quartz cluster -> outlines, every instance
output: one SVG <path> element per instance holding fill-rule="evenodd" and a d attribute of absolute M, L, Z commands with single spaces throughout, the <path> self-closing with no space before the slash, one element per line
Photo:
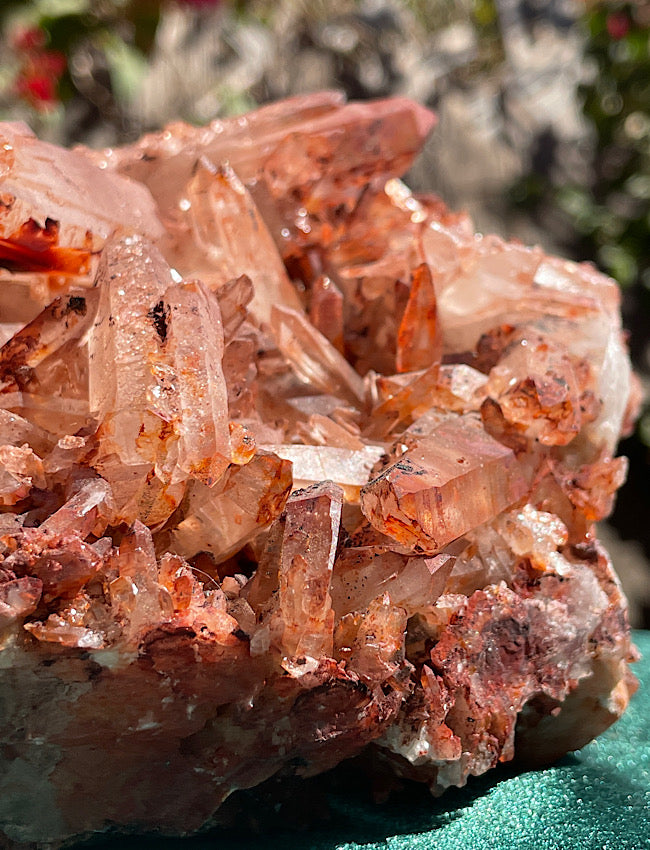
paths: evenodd
<path fill-rule="evenodd" d="M 236 789 L 249 788 L 277 774 L 311 776 L 367 748 L 401 775 L 426 782 L 436 794 L 513 757 L 540 763 L 584 744 L 618 718 L 635 688 L 625 598 L 595 533 L 625 475 L 625 459 L 613 456 L 617 440 L 633 419 L 637 395 L 620 326 L 618 287 L 589 265 L 577 265 L 493 236 L 476 234 L 467 215 L 450 212 L 438 197 L 413 194 L 401 181 L 435 121 L 429 112 L 405 99 L 348 104 L 335 92 L 293 99 L 199 129 L 178 123 L 123 149 L 65 151 L 40 141 L 23 125 L 0 125 L 0 693 L 0 830 L 6 842 L 58 842 L 111 827 L 184 835 L 209 824 L 220 804 Z"/>

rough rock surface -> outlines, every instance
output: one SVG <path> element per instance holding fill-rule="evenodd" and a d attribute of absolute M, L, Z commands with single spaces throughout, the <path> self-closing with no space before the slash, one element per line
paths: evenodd
<path fill-rule="evenodd" d="M 0 353 L 0 830 L 10 843 L 59 842 L 111 826 L 183 835 L 207 825 L 223 800 L 278 773 L 313 776 L 371 746 L 397 773 L 426 782 L 436 794 L 513 757 L 540 763 L 585 743 L 619 717 L 635 687 L 625 599 L 593 525 L 607 514 L 625 474 L 625 459 L 612 457 L 618 437 L 633 421 L 636 394 L 620 325 L 617 286 L 598 272 L 475 232 L 467 216 L 449 212 L 438 197 L 413 195 L 400 181 L 434 122 L 429 112 L 406 100 L 346 105 L 335 92 L 297 98 L 201 130 L 177 124 L 126 149 L 101 152 L 57 150 L 15 126 L 0 127 L 0 261 L 3 346 Z"/>

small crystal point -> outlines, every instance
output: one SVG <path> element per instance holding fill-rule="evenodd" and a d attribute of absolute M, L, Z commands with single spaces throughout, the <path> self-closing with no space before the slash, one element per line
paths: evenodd
<path fill-rule="evenodd" d="M 20 622 L 35 611 L 42 594 L 42 583 L 40 579 L 33 577 L 16 578 L 14 574 L 4 571 L 0 578 L 0 632 L 15 622 Z"/>
<path fill-rule="evenodd" d="M 193 251 L 189 257 L 174 258 L 174 264 L 185 274 L 203 276 L 212 286 L 217 287 L 241 274 L 246 274 L 253 283 L 253 297 L 249 305 L 250 312 L 261 323 L 269 323 L 272 304 L 283 304 L 298 309 L 300 303 L 269 232 L 246 187 L 227 163 L 217 167 L 203 156 L 199 161 L 185 193 L 189 205 L 187 216 L 193 239 Z M 197 265 L 197 258 L 203 258 L 204 262 Z"/>
<path fill-rule="evenodd" d="M 283 624 L 281 643 L 284 654 L 291 657 L 306 655 L 315 658 L 332 655 L 334 613 L 331 607 L 330 585 L 339 532 L 343 499 L 342 490 L 331 482 L 325 481 L 303 490 L 296 490 L 288 500 L 285 510 L 286 517 L 280 557 L 279 578 L 278 614 Z"/>
<path fill-rule="evenodd" d="M 177 477 L 192 476 L 212 487 L 225 471 L 230 459 L 230 436 L 227 412 L 227 390 L 222 367 L 224 347 L 222 323 L 218 300 L 201 282 L 191 281 L 169 287 L 163 295 L 161 312 L 166 323 L 166 337 L 158 366 L 162 373 L 158 386 L 162 391 L 154 396 L 155 402 L 163 401 L 165 394 L 171 394 L 175 389 L 172 415 L 178 438 Z"/>
<path fill-rule="evenodd" d="M 364 402 L 364 387 L 362 379 L 328 340 L 313 327 L 302 312 L 275 304 L 271 310 L 271 323 L 278 346 L 299 376 L 307 383 L 311 384 L 323 392 L 337 395 L 358 406 Z"/>
<path fill-rule="evenodd" d="M 396 367 L 398 372 L 406 372 L 429 368 L 436 362 L 440 361 L 442 350 L 442 340 L 436 306 L 436 296 L 430 269 L 426 264 L 422 264 L 413 272 L 408 302 L 398 330 Z"/>
<path fill-rule="evenodd" d="M 187 516 L 181 520 L 171 534 L 173 550 L 187 558 L 201 551 L 210 552 L 217 562 L 224 561 L 241 549 L 280 514 L 284 506 L 292 484 L 291 463 L 270 452 L 261 450 L 244 466 L 232 466 L 222 480 L 212 489 L 200 484 L 195 485 L 190 489 L 187 499 Z"/>
<path fill-rule="evenodd" d="M 364 514 L 377 530 L 426 554 L 434 554 L 471 528 L 492 518 L 524 496 L 529 489 L 524 475 L 512 451 L 489 436 L 476 418 L 469 416 L 444 420 L 430 435 L 417 441 L 413 447 L 361 490 L 361 506 Z"/>
<path fill-rule="evenodd" d="M 53 534 L 65 534 L 75 533 L 84 540 L 99 523 L 104 529 L 113 513 L 112 509 L 113 499 L 111 489 L 107 482 L 100 478 L 94 478 L 83 483 L 79 490 L 57 511 L 41 524 L 40 529 Z"/>

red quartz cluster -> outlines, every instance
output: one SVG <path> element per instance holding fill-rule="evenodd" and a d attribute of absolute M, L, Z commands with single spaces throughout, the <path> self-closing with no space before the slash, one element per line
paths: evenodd
<path fill-rule="evenodd" d="M 114 825 L 184 835 L 208 823 L 227 795 L 284 771 L 310 777 L 371 746 L 397 773 L 427 782 L 436 794 L 517 755 L 540 762 L 582 745 L 620 716 L 634 687 L 625 600 L 593 525 L 606 515 L 625 474 L 625 459 L 612 457 L 618 437 L 634 417 L 635 389 L 620 328 L 618 287 L 598 272 L 474 230 L 467 215 L 451 213 L 437 197 L 412 194 L 401 180 L 434 123 L 431 113 L 404 99 L 349 105 L 335 92 L 294 99 L 200 129 L 177 123 L 124 149 L 65 151 L 39 141 L 22 125 L 0 125 L 0 596 L 0 830 L 10 842 L 56 842 Z"/>

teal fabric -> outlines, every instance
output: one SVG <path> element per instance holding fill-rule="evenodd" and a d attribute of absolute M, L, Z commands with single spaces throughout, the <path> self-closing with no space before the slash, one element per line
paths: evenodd
<path fill-rule="evenodd" d="M 96 840 L 78 845 L 74 850 L 136 850 L 280 850 L 458 850 L 642 850 L 650 847 L 650 632 L 635 632 L 635 642 L 644 657 L 634 668 L 642 684 L 624 717 L 597 740 L 546 769 L 522 773 L 511 768 L 500 769 L 470 783 L 465 789 L 453 789 L 436 801 L 423 788 L 413 784 L 381 806 L 372 803 L 358 781 L 345 788 L 330 785 L 325 791 L 329 812 L 328 824 L 302 831 L 279 831 L 245 835 L 229 830 L 182 840 L 147 837 Z"/>

